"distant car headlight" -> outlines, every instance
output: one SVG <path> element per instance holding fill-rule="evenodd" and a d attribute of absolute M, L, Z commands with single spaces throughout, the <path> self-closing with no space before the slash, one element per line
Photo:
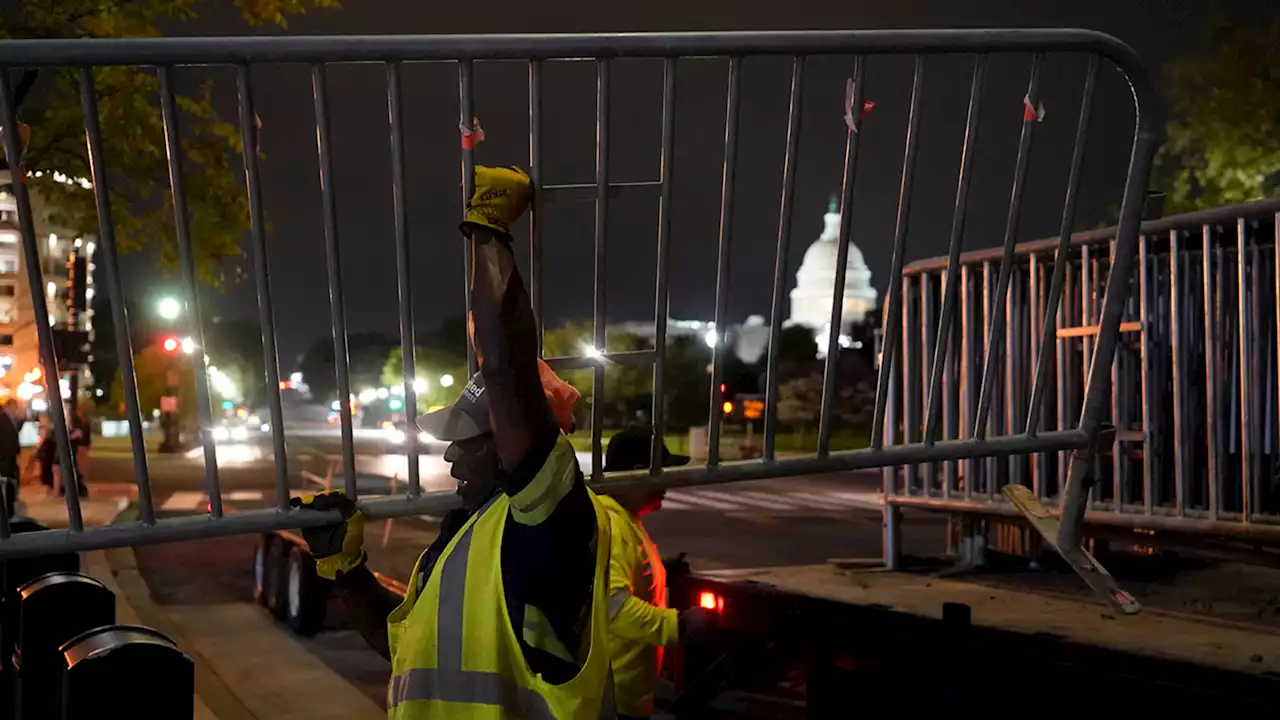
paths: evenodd
<path fill-rule="evenodd" d="M 425 432 L 419 432 L 418 437 L 418 443 L 424 445 L 435 441 L 435 438 L 429 434 Z"/>
<path fill-rule="evenodd" d="M 404 431 L 398 429 L 394 429 L 387 432 L 388 441 L 395 444 L 403 444 L 406 440 L 406 435 Z"/>
<path fill-rule="evenodd" d="M 240 426 L 232 429 L 230 435 L 232 440 L 239 441 L 243 441 L 248 439 L 248 432 L 247 428 Z"/>
<path fill-rule="evenodd" d="M 224 427 L 215 427 L 212 431 L 212 437 L 217 442 L 224 442 L 230 439 L 230 433 L 228 429 Z"/>
<path fill-rule="evenodd" d="M 266 433 L 270 432 L 270 423 L 262 423 L 260 426 L 260 432 Z"/>

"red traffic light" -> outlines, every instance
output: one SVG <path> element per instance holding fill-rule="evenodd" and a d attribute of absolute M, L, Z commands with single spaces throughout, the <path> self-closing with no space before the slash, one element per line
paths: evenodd
<path fill-rule="evenodd" d="M 179 349 L 180 343 L 178 339 L 174 337 L 165 337 L 162 343 L 162 347 L 165 352 L 174 353 Z"/>

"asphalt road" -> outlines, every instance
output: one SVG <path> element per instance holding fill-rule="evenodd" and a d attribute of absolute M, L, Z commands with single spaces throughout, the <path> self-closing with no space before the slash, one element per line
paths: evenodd
<path fill-rule="evenodd" d="M 879 557 L 882 524 L 874 503 L 879 474 L 865 473 L 778 479 L 670 492 L 666 508 L 646 519 L 646 525 L 665 556 L 683 551 L 694 570 L 723 570 L 824 562 L 831 558 Z M 244 536 L 138 547 L 138 563 L 156 601 L 162 605 L 219 602 L 252 602 L 252 556 L 255 537 Z M 220 474 L 224 500 L 230 511 L 270 506 L 274 497 L 271 451 L 260 444 L 220 448 Z M 149 467 L 155 504 L 161 517 L 205 513 L 203 458 L 194 456 L 152 456 Z M 312 652 L 379 703 L 384 698 L 388 665 L 350 631 L 335 631 L 302 641 Z M 366 542 L 373 568 L 397 578 L 407 577 L 417 556 L 435 536 L 438 527 L 431 517 L 396 520 L 388 532 L 384 520 L 366 525 Z M 904 523 L 904 549 L 911 554 L 935 554 L 943 551 L 945 519 L 939 516 L 908 514 Z M 133 476 L 131 458 L 120 454 L 94 457 L 89 491 L 100 496 L 120 491 Z M 297 472 L 304 469 L 323 477 L 332 463 L 324 447 L 313 441 L 290 443 L 291 484 L 300 492 L 306 483 Z M 380 475 L 362 476 L 362 485 L 390 483 L 385 476 L 403 472 L 405 457 L 376 452 L 381 448 L 366 443 L 356 460 L 360 472 Z M 453 484 L 439 455 L 424 455 L 421 459 L 423 490 L 450 489 Z"/>

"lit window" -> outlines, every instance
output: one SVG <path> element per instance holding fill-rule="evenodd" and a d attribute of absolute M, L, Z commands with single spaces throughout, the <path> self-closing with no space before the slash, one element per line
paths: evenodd
<path fill-rule="evenodd" d="M 56 234 L 50 234 L 48 238 L 49 245 L 50 251 L 56 251 L 58 242 L 58 238 Z"/>

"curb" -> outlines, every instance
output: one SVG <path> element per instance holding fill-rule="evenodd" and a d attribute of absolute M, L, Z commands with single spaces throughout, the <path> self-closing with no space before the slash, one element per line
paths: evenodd
<path fill-rule="evenodd" d="M 169 636 L 195 663 L 195 720 L 319 720 L 323 718 L 372 719 L 385 717 L 385 711 L 284 632 L 255 605 L 243 603 L 163 607 L 154 602 L 133 548 L 125 547 L 85 553 L 89 573 L 102 580 L 117 594 L 117 615 L 123 623 L 130 617 Z M 116 519 L 125 523 L 136 519 L 136 508 L 129 508 Z"/>

